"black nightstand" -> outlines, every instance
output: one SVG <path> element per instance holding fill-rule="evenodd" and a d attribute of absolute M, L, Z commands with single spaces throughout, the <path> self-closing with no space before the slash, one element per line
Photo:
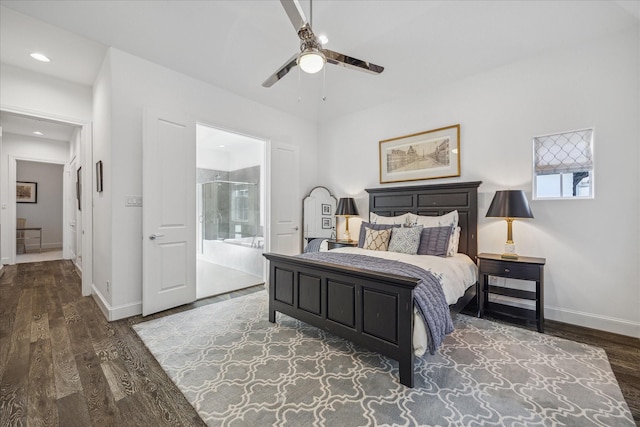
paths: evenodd
<path fill-rule="evenodd" d="M 479 300 L 479 314 L 481 318 L 484 312 L 492 314 L 536 322 L 538 332 L 544 333 L 544 266 L 547 261 L 543 258 L 525 257 L 521 256 L 517 259 L 506 259 L 497 254 L 482 253 L 477 256 L 479 264 L 479 282 L 482 296 Z M 493 276 L 532 281 L 536 283 L 536 292 L 498 286 L 489 285 L 489 276 Z M 536 300 L 536 311 L 489 301 L 489 294 L 497 294 L 527 300 Z"/>
<path fill-rule="evenodd" d="M 327 249 L 330 250 L 337 248 L 346 247 L 355 247 L 359 246 L 357 241 L 335 240 L 327 240 Z"/>

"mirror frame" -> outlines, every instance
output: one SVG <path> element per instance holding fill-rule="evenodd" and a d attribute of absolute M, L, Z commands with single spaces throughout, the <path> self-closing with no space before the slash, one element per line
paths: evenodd
<path fill-rule="evenodd" d="M 333 202 L 331 214 L 330 216 L 332 224 L 332 229 L 336 226 L 335 219 L 335 210 L 337 206 L 338 199 L 334 196 L 328 188 L 323 186 L 315 186 L 302 200 L 302 234 L 301 232 L 302 252 L 306 246 L 307 242 L 307 238 L 305 224 L 305 204 L 307 200 L 314 197 L 314 192 L 323 190 L 326 192 L 329 199 L 332 199 Z M 331 237 L 326 237 L 328 240 Z M 324 237 L 322 236 L 316 236 L 319 237 Z"/>

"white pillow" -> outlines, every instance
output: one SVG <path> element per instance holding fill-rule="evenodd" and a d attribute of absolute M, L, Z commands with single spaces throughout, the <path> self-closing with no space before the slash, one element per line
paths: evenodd
<path fill-rule="evenodd" d="M 416 225 L 422 225 L 425 227 L 435 227 L 448 226 L 457 227 L 459 218 L 457 210 L 453 211 L 441 216 L 426 216 L 414 215 Z"/>
<path fill-rule="evenodd" d="M 457 226 L 454 230 L 450 239 L 449 245 L 446 256 L 454 256 L 458 251 L 461 228 L 461 227 Z"/>
<path fill-rule="evenodd" d="M 387 217 L 378 215 L 374 213 L 370 213 L 370 222 L 376 224 L 398 224 L 403 225 L 412 223 L 414 215 L 410 213 L 406 213 L 402 215 L 391 217 Z"/>
<path fill-rule="evenodd" d="M 416 216 L 416 225 L 422 225 L 425 227 L 433 227 L 450 226 L 453 228 L 448 247 L 447 256 L 453 256 L 457 253 L 460 235 L 460 227 L 458 227 L 459 216 L 457 209 L 444 215 L 438 216 Z"/>

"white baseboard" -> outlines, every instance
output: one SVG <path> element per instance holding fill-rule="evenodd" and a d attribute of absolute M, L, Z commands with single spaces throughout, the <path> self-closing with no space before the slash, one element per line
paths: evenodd
<path fill-rule="evenodd" d="M 82 279 L 82 267 L 75 261 L 75 257 L 73 260 L 74 267 L 77 275 Z"/>
<path fill-rule="evenodd" d="M 108 321 L 114 321 L 134 316 L 142 313 L 142 301 L 112 307 L 105 299 L 98 289 L 92 283 L 92 295 L 103 314 Z"/>
<path fill-rule="evenodd" d="M 640 322 L 635 322 L 627 320 L 598 315 L 591 313 L 559 308 L 545 305 L 544 310 L 545 318 L 556 321 L 565 323 L 614 333 L 637 338 L 640 338 Z M 524 300 L 516 299 L 498 295 L 490 295 L 490 301 L 494 301 L 526 309 L 535 310 L 535 301 Z"/>
<path fill-rule="evenodd" d="M 585 327 L 614 333 L 637 338 L 640 338 L 640 322 L 635 322 L 627 320 L 578 311 L 545 306 L 545 318 L 556 321 Z"/>
<path fill-rule="evenodd" d="M 58 249 L 62 250 L 63 249 L 63 245 L 61 242 L 57 243 L 44 243 L 43 241 L 42 245 L 42 249 Z M 39 250 L 40 246 L 39 244 L 26 244 L 26 248 L 28 252 L 29 251 Z"/>

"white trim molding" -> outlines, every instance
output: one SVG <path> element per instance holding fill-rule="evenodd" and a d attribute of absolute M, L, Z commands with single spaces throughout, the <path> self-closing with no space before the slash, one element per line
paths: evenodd
<path fill-rule="evenodd" d="M 92 297 L 108 321 L 114 321 L 142 314 L 142 301 L 138 301 L 131 303 L 112 307 L 104 298 L 97 287 L 92 283 Z"/>
<path fill-rule="evenodd" d="M 545 306 L 545 318 L 556 321 L 585 327 L 633 337 L 640 338 L 640 322 L 606 316 L 598 315 L 590 313 L 567 309 L 563 309 L 556 307 Z"/>

